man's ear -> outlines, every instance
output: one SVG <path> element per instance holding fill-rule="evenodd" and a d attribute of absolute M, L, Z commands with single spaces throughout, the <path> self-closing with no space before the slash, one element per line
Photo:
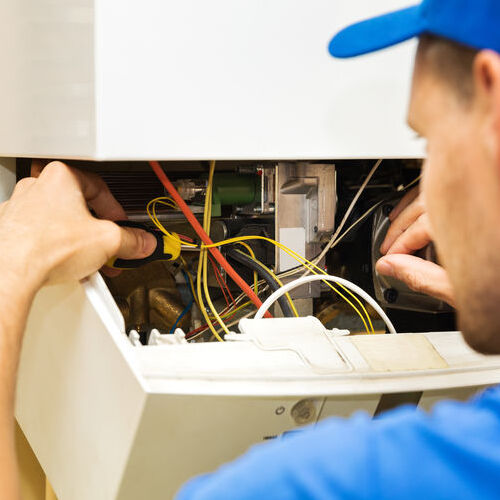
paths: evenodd
<path fill-rule="evenodd" d="M 475 58 L 473 68 L 474 90 L 474 105 L 484 118 L 485 128 L 484 132 L 487 136 L 491 153 L 495 155 L 500 162 L 500 54 L 490 50 L 483 50 L 478 53 Z"/>
<path fill-rule="evenodd" d="M 500 113 L 500 54 L 496 52 L 488 50 L 483 50 L 476 55 L 473 67 L 473 73 L 475 97 L 480 105 L 490 112 Z"/>

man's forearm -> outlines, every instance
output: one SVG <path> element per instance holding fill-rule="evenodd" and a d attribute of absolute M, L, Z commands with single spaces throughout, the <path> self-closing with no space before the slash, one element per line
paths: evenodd
<path fill-rule="evenodd" d="M 34 294 L 34 287 L 28 284 L 26 279 L 17 274 L 9 277 L 9 271 L 6 271 L 0 292 L 0 444 L 0 498 L 8 500 L 19 499 L 19 486 L 14 438 L 14 422 L 15 388 L 23 335 L 27 318 Z"/>

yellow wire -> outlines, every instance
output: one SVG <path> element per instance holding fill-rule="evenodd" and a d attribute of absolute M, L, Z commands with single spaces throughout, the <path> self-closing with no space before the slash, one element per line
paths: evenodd
<path fill-rule="evenodd" d="M 200 270 L 203 274 L 204 288 L 205 295 L 209 306 L 214 316 L 221 326 L 225 333 L 229 333 L 229 331 L 216 311 L 210 298 L 207 282 L 207 261 L 208 257 L 206 252 L 208 248 L 234 243 L 241 243 L 255 260 L 255 256 L 250 246 L 244 243 L 245 240 L 260 239 L 268 242 L 276 246 L 299 262 L 305 267 L 315 274 L 326 274 L 326 272 L 297 253 L 278 242 L 269 238 L 258 236 L 246 236 L 248 237 L 231 238 L 231 239 L 209 245 L 201 245 L 200 258 L 198 269 L 198 276 L 201 277 Z M 168 237 L 177 240 L 181 239 L 178 236 L 168 232 L 160 222 L 156 214 L 156 204 L 161 204 L 175 209 L 178 207 L 171 198 L 165 197 L 159 197 L 150 201 L 147 206 L 147 211 L 148 215 L 155 225 L 160 230 Z M 364 325 L 366 330 L 375 333 L 371 319 L 362 302 L 349 290 L 341 284 L 337 284 L 358 303 L 368 320 L 370 328 L 369 329 L 363 316 L 354 304 L 330 283 L 325 281 L 327 285 L 349 304 L 360 317 Z M 205 201 L 204 222 L 204 229 L 209 232 L 211 219 L 213 172 L 215 168 L 215 162 L 211 162 L 210 168 L 209 181 L 207 188 L 207 196 Z M 204 308 L 200 307 L 209 326 L 218 340 L 222 340 L 215 329 L 207 318 L 209 317 Z M 201 296 L 201 287 L 199 286 L 197 292 L 199 306 L 203 305 L 203 300 Z M 288 300 L 295 314 L 299 316 L 288 293 L 286 294 Z M 257 279 L 255 271 L 254 274 L 254 287 L 257 292 Z M 182 241 L 184 245 L 196 247 L 198 245 Z M 315 272 L 313 268 L 319 271 L 319 273 Z M 282 285 L 278 278 L 278 283 Z"/>
<path fill-rule="evenodd" d="M 252 302 L 251 301 L 247 301 L 238 307 L 229 311 L 225 313 L 220 315 L 221 318 L 224 319 L 230 316 L 252 304 Z"/>
<path fill-rule="evenodd" d="M 276 241 L 262 236 L 243 236 L 241 237 L 233 238 L 212 244 L 213 245 L 202 245 L 202 248 L 209 248 L 214 247 L 251 240 L 264 240 L 276 246 L 299 262 L 305 267 L 315 274 L 327 274 L 325 271 L 287 247 Z M 366 316 L 371 327 L 369 328 L 364 317 L 354 304 L 330 283 L 325 281 L 329 287 L 333 290 L 350 305 L 353 309 L 360 317 L 367 332 L 375 332 L 370 318 L 364 306 L 354 294 L 349 290 L 342 286 L 341 287 L 358 302 Z M 319 273 L 314 271 L 315 268 Z"/>
<path fill-rule="evenodd" d="M 252 248 L 247 244 L 243 242 L 239 242 L 239 244 L 243 246 L 249 253 L 252 259 L 256 260 L 255 254 Z M 258 291 L 258 275 L 256 271 L 253 271 L 254 285 L 254 291 L 257 295 Z"/>
<path fill-rule="evenodd" d="M 218 314 L 210 298 L 208 287 L 207 270 L 208 250 L 201 250 L 199 260 L 197 272 L 197 287 L 195 291 L 193 280 L 188 272 L 185 260 L 181 258 L 183 264 L 187 273 L 191 289 L 196 302 L 203 315 L 206 322 L 214 335 L 219 341 L 224 341 L 213 326 L 211 319 L 205 308 L 201 287 L 202 280 L 205 297 L 215 319 L 218 321 L 225 333 L 229 333 L 229 331 Z M 148 216 L 159 230 L 167 237 L 178 241 L 180 238 L 167 230 L 159 220 L 156 211 L 156 205 L 159 204 L 175 209 L 178 207 L 171 198 L 165 197 L 159 197 L 152 200 L 148 203 L 146 208 Z M 210 230 L 212 199 L 213 172 L 215 168 L 215 162 L 211 162 L 210 168 L 209 181 L 207 188 L 207 194 L 205 202 L 204 221 L 204 228 L 208 233 Z M 182 241 L 182 244 L 190 246 L 196 247 L 198 245 Z M 232 310 L 231 314 L 235 313 Z"/>
<path fill-rule="evenodd" d="M 156 211 L 156 205 L 161 204 L 175 209 L 178 207 L 175 203 L 171 198 L 165 197 L 159 197 L 149 201 L 146 208 L 148 216 L 155 225 L 163 234 L 169 238 L 173 239 L 177 242 L 180 240 L 184 246 L 198 247 L 196 244 L 187 242 L 182 240 L 176 235 L 169 232 L 163 225 L 159 220 Z"/>
<path fill-rule="evenodd" d="M 201 267 L 199 264 L 198 273 L 201 278 L 201 269 L 203 273 L 203 286 L 206 300 L 213 315 L 221 327 L 225 334 L 230 334 L 229 330 L 218 313 L 213 304 L 209 293 L 208 286 L 207 272 L 208 264 L 208 250 L 206 249 L 200 252 Z M 205 200 L 204 221 L 204 225 L 203 227 L 207 234 L 210 234 L 212 200 L 213 177 L 215 168 L 215 160 L 210 163 L 209 175 L 207 187 L 207 192 Z M 222 342 L 223 340 L 208 318 L 208 315 L 205 310 L 206 315 L 205 319 L 216 339 Z"/>
<path fill-rule="evenodd" d="M 280 279 L 268 268 L 261 262 L 255 258 L 255 254 L 250 246 L 240 240 L 239 244 L 243 246 L 247 249 L 250 254 L 251 258 L 260 266 L 266 270 L 276 281 L 282 288 L 284 286 Z M 299 317 L 298 312 L 293 302 L 289 293 L 287 292 L 285 295 L 295 316 Z M 254 273 L 254 285 L 256 294 L 257 294 L 258 286 L 257 278 L 255 277 L 256 273 Z"/>
<path fill-rule="evenodd" d="M 221 316 L 217 313 L 209 295 L 207 275 L 207 268 L 208 250 L 201 250 L 197 272 L 197 286 L 195 290 L 194 283 L 184 258 L 180 258 L 181 262 L 188 277 L 190 287 L 195 301 L 203 315 L 206 322 L 214 335 L 219 341 L 224 341 L 213 326 L 211 320 L 216 319 L 226 333 L 230 333 L 223 322 Z M 176 209 L 178 208 L 174 201 L 168 197 L 159 197 L 149 201 L 146 208 L 148 216 L 157 228 L 167 237 L 178 241 L 180 238 L 167 230 L 159 220 L 156 211 L 156 205 L 159 204 Z M 208 233 L 210 230 L 212 199 L 213 172 L 215 168 L 215 162 L 211 162 L 210 168 L 209 183 L 207 189 L 207 195 L 204 214 L 204 228 Z M 203 287 L 208 304 L 214 316 L 209 316 L 205 308 L 201 289 L 202 275 L 203 277 Z M 250 304 L 247 302 L 241 306 L 223 315 L 223 317 L 227 317 Z M 182 241 L 183 245 L 197 247 L 198 245 Z M 258 291 L 257 278 L 255 281 L 256 291 Z"/>
<path fill-rule="evenodd" d="M 337 284 L 358 303 L 368 320 L 370 328 L 369 329 L 363 317 L 357 308 L 338 290 L 330 282 L 324 281 L 327 285 L 349 304 L 361 318 L 367 332 L 375 334 L 375 331 L 369 315 L 361 301 L 348 289 L 343 285 L 339 283 Z M 326 272 L 294 251 L 277 242 L 275 242 L 279 247 L 298 261 L 300 262 L 314 274 L 327 274 Z M 314 271 L 315 268 L 319 273 Z"/>
<path fill-rule="evenodd" d="M 349 304 L 360 317 L 367 332 L 375 334 L 375 331 L 371 319 L 362 302 L 348 289 L 343 285 L 339 283 L 337 285 L 339 286 L 358 303 L 367 318 L 370 329 L 367 325 L 364 318 L 356 307 L 338 290 L 330 282 L 324 281 L 327 285 Z M 303 257 L 299 254 L 279 243 L 275 242 L 279 247 L 290 255 L 296 260 L 300 262 L 314 274 L 327 274 L 325 271 Z M 320 273 L 315 272 L 315 268 Z"/>
<path fill-rule="evenodd" d="M 212 322 L 206 310 L 203 300 L 202 289 L 201 287 L 203 262 L 203 256 L 208 250 L 201 250 L 200 252 L 197 271 L 197 281 L 196 285 L 197 289 L 197 294 L 200 310 L 201 311 L 206 323 L 213 334 L 217 333 L 213 327 Z M 206 218 L 208 199 L 208 190 L 207 195 L 205 202 L 204 227 L 206 226 Z"/>
<path fill-rule="evenodd" d="M 366 316 L 370 327 L 369 329 L 363 317 L 355 306 L 340 292 L 329 282 L 324 281 L 327 285 L 350 305 L 360 317 L 367 332 L 375 334 L 375 331 L 369 315 L 361 301 L 348 289 L 340 283 L 338 285 L 358 303 Z M 266 240 L 273 242 L 280 248 L 306 267 L 314 274 L 327 274 L 326 272 L 297 253 L 280 243 L 270 239 Z M 316 269 L 319 273 L 315 272 L 312 267 Z"/>
<path fill-rule="evenodd" d="M 156 226 L 161 231 L 166 235 L 170 237 L 170 234 L 164 227 L 160 222 L 157 217 L 155 208 L 157 203 L 159 203 L 172 208 L 176 208 L 168 199 L 163 197 L 159 197 L 149 201 L 146 207 L 147 213 L 150 218 Z"/>
<path fill-rule="evenodd" d="M 213 328 L 211 324 L 212 323 L 208 314 L 206 311 L 205 306 L 203 299 L 201 286 L 202 274 L 202 268 L 203 262 L 202 255 L 204 251 L 201 251 L 198 263 L 196 284 L 197 290 L 197 294 L 200 310 L 204 318 L 206 323 L 211 330 Z"/>

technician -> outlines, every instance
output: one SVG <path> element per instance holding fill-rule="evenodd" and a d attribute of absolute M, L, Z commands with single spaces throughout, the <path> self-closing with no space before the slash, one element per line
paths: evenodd
<path fill-rule="evenodd" d="M 500 231 L 497 224 L 500 211 L 500 6 L 499 0 L 425 0 L 423 4 L 349 27 L 332 40 L 329 51 L 336 57 L 352 57 L 387 47 L 414 37 L 419 37 L 409 110 L 409 125 L 427 140 L 428 152 L 420 194 L 412 192 L 392 214 L 393 224 L 382 249 L 387 255 L 376 264 L 379 272 L 401 278 L 414 288 L 440 297 L 455 304 L 464 338 L 473 348 L 486 353 L 500 353 L 500 288 Z M 377 498 L 500 499 L 500 389 L 494 387 L 468 403 L 445 402 L 437 405 L 431 414 L 407 408 L 389 412 L 374 420 L 362 413 L 346 420 L 335 417 L 287 438 L 254 447 L 243 457 L 211 474 L 191 480 L 179 493 L 176 500 L 319 500 Z M 25 321 L 35 293 L 44 284 L 83 278 L 101 267 L 113 254 L 125 258 L 142 258 L 152 253 L 155 243 L 146 233 L 117 227 L 113 222 L 94 218 L 88 211 L 87 204 L 101 217 L 116 221 L 125 215 L 100 178 L 73 170 L 60 163 L 51 163 L 37 176 L 19 182 L 9 202 L 0 205 L 0 265 L 2 280 L 0 291 L 0 464 L 0 499 L 17 499 L 19 495 L 13 435 L 13 411 L 16 373 Z M 411 254 L 426 245 L 433 238 L 445 269 L 418 259 Z"/>

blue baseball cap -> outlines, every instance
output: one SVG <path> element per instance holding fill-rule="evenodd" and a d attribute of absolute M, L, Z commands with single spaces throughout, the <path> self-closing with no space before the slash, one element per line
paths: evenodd
<path fill-rule="evenodd" d="M 431 34 L 452 40 L 475 49 L 489 49 L 500 52 L 500 0 L 424 0 L 420 4 L 354 24 L 342 30 L 330 41 L 329 51 L 332 56 L 339 58 L 353 57 L 383 49 L 424 34 Z"/>

